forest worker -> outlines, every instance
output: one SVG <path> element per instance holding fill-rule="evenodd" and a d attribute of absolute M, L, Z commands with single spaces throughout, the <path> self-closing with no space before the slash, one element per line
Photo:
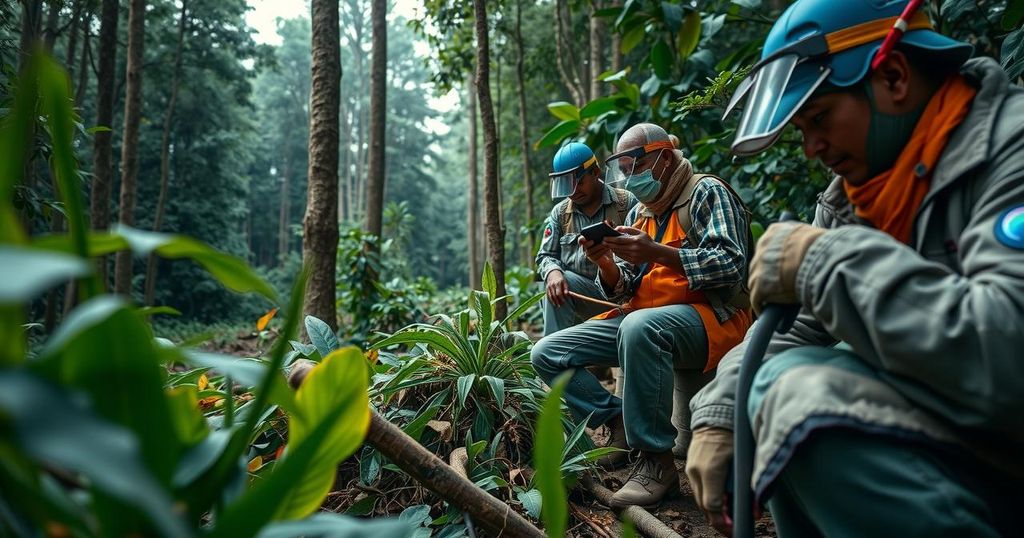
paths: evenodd
<path fill-rule="evenodd" d="M 546 297 L 544 308 L 544 334 L 548 335 L 587 319 L 607 309 L 606 306 L 570 296 L 570 291 L 592 298 L 601 298 L 601 293 L 594 281 L 598 268 L 587 259 L 578 242 L 579 232 L 586 226 L 604 221 L 617 225 L 622 224 L 627 213 L 636 203 L 636 199 L 625 190 L 604 184 L 600 167 L 592 150 L 586 144 L 571 142 L 560 148 L 554 157 L 550 177 L 552 199 L 563 199 L 554 206 L 545 224 L 542 241 L 536 259 L 538 273 L 545 283 Z"/>
<path fill-rule="evenodd" d="M 740 199 L 724 181 L 709 175 L 694 174 L 690 163 L 674 146 L 665 130 L 653 124 L 639 124 L 622 133 L 615 153 L 606 163 L 610 182 L 621 180 L 640 202 L 626 219 L 633 227 L 617 226 L 621 236 L 604 238 L 600 244 L 580 238 L 587 257 L 599 268 L 598 282 L 603 294 L 612 301 L 628 300 L 621 308 L 603 313 L 591 320 L 541 339 L 532 350 L 532 362 L 540 376 L 549 383 L 563 370 L 576 369 L 565 391 L 565 399 L 578 418 L 590 417 L 589 427 L 610 426 L 609 446 L 640 451 L 629 479 L 610 500 L 615 508 L 630 505 L 655 506 L 669 493 L 679 491 L 679 477 L 672 451 L 679 432 L 688 444 L 688 418 L 677 428 L 672 423 L 674 370 L 684 370 L 690 395 L 706 383 L 722 354 L 741 340 L 751 321 L 745 288 L 747 257 L 752 245 L 748 217 Z M 624 382 L 621 399 L 608 393 L 582 365 L 621 366 Z M 627 464 L 627 453 L 619 450 L 597 462 L 608 469 Z"/>
<path fill-rule="evenodd" d="M 795 328 L 770 340 L 769 359 L 754 380 L 749 409 L 757 445 L 753 483 L 758 500 L 767 501 L 780 536 L 1007 536 L 1020 533 L 1019 507 L 1024 497 L 1024 166 L 1024 93 L 991 58 L 969 59 L 972 47 L 936 33 L 923 10 L 901 17 L 907 1 L 799 0 L 785 11 L 766 36 L 761 61 L 740 89 L 747 99 L 732 150 L 751 155 L 769 148 L 788 121 L 802 133 L 805 154 L 827 165 L 837 177 L 818 199 L 814 224 L 786 223 L 771 226 L 759 243 L 750 271 L 751 299 L 757 309 L 769 302 L 802 306 Z M 729 534 L 722 494 L 732 450 L 733 404 L 743 343 L 723 358 L 715 379 L 692 400 L 694 433 L 686 468 L 697 501 L 717 528 Z M 880 46 L 893 27 L 907 29 L 893 51 Z"/>

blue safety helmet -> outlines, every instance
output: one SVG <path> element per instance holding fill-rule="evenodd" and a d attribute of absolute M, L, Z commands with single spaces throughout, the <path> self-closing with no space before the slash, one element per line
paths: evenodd
<path fill-rule="evenodd" d="M 752 155 L 767 149 L 777 140 L 787 122 L 824 82 L 839 87 L 848 87 L 861 81 L 867 74 L 877 53 L 890 32 L 902 43 L 934 52 L 943 56 L 944 63 L 960 65 L 970 57 L 973 46 L 936 33 L 924 10 L 916 10 L 919 0 L 798 0 L 785 11 L 772 27 L 764 43 L 761 59 L 737 89 L 725 111 L 727 116 L 743 98 L 747 100 L 732 147 L 733 152 L 740 155 Z"/>
<path fill-rule="evenodd" d="M 551 181 L 551 195 L 553 199 L 571 196 L 574 192 L 581 178 L 593 167 L 598 167 L 597 160 L 593 152 L 587 145 L 576 142 L 570 142 L 559 149 L 554 156 L 552 164 L 553 172 L 549 174 Z"/>

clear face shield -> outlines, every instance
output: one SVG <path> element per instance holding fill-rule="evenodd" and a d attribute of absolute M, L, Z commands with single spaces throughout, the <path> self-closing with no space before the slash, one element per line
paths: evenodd
<path fill-rule="evenodd" d="M 591 158 L 589 161 L 573 169 L 549 174 L 551 194 L 552 199 L 558 199 L 572 196 L 575 192 L 581 180 L 593 169 L 597 169 L 597 162 L 595 158 Z"/>
<path fill-rule="evenodd" d="M 654 167 L 660 159 L 664 150 L 674 150 L 672 143 L 668 141 L 659 141 L 644 146 L 640 146 L 614 154 L 605 161 L 606 165 L 605 184 L 622 188 L 626 181 L 631 176 L 636 175 Z"/>
<path fill-rule="evenodd" d="M 739 103 L 746 100 L 731 150 L 738 155 L 752 155 L 767 149 L 777 140 L 786 124 L 828 77 L 833 70 L 826 64 L 828 45 L 824 37 L 816 35 L 797 42 L 768 56 L 755 65 L 751 73 L 737 88 L 726 109 L 723 119 L 735 109 Z"/>

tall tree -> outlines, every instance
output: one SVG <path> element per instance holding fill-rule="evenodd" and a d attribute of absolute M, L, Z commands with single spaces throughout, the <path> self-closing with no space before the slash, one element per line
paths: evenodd
<path fill-rule="evenodd" d="M 103 0 L 100 26 L 97 83 L 97 114 L 96 125 L 103 127 L 112 128 L 114 102 L 115 72 L 119 11 L 119 0 Z M 90 199 L 90 225 L 93 230 L 107 230 L 110 222 L 110 204 L 112 177 L 112 133 L 109 129 L 95 132 L 93 150 L 93 180 Z M 99 259 L 99 276 L 105 288 L 107 284 L 107 264 L 105 256 Z"/>
<path fill-rule="evenodd" d="M 554 7 L 556 19 L 556 44 L 557 48 L 556 63 L 564 84 L 569 92 L 575 106 L 582 107 L 586 102 L 586 90 L 581 81 L 578 69 L 575 50 L 573 46 L 572 27 L 572 15 L 566 0 L 556 0 Z"/>
<path fill-rule="evenodd" d="M 517 0 L 514 33 L 515 44 L 517 53 L 516 62 L 516 79 L 519 109 L 520 129 L 520 150 L 522 159 L 525 205 L 526 209 L 525 216 L 526 223 L 529 230 L 523 254 L 523 264 L 529 266 L 532 261 L 535 238 L 532 225 L 534 218 L 533 193 L 532 179 L 530 172 L 528 130 L 524 68 L 525 56 L 524 51 L 523 36 L 521 31 L 522 5 L 521 0 Z"/>
<path fill-rule="evenodd" d="M 385 185 L 385 161 L 384 157 L 386 102 L 387 46 L 386 0 L 373 0 L 371 10 L 372 42 L 372 54 L 370 80 L 370 117 L 369 164 L 366 194 L 366 229 L 371 235 L 382 237 L 383 202 Z"/>
<path fill-rule="evenodd" d="M 478 237 L 480 233 L 479 226 L 478 197 L 479 193 L 478 180 L 477 119 L 477 90 L 473 81 L 469 81 L 467 85 L 469 89 L 469 108 L 468 112 L 469 120 L 468 196 L 467 207 L 467 237 L 469 284 L 472 289 L 480 289 L 480 284 L 481 271 L 479 242 Z"/>
<path fill-rule="evenodd" d="M 62 4 L 61 0 L 50 0 L 47 17 L 46 30 L 44 34 L 44 45 L 46 49 L 52 53 L 54 44 L 58 34 L 59 16 Z"/>
<path fill-rule="evenodd" d="M 336 254 L 339 235 L 337 219 L 340 85 L 341 75 L 340 53 L 339 0 L 312 0 L 311 77 L 308 190 L 306 214 L 304 220 L 303 262 L 311 270 L 304 305 L 304 313 L 323 319 L 333 330 L 337 332 L 337 317 L 335 303 L 335 282 Z"/>
<path fill-rule="evenodd" d="M 476 83 L 481 116 L 484 146 L 484 190 L 485 224 L 490 263 L 494 272 L 496 284 L 496 297 L 505 296 L 505 273 L 504 232 L 501 223 L 501 212 L 499 193 L 500 186 L 497 171 L 497 162 L 498 154 L 496 124 L 491 97 L 489 78 L 490 57 L 488 23 L 485 0 L 474 0 L 475 29 L 477 44 Z M 495 314 L 498 319 L 503 319 L 507 313 L 507 301 L 501 300 L 495 306 Z"/>
<path fill-rule="evenodd" d="M 184 38 L 186 33 L 188 10 L 188 0 L 182 0 L 178 25 L 178 37 L 174 57 L 170 96 L 165 110 L 161 142 L 160 182 L 158 199 L 153 224 L 153 231 L 159 232 L 162 228 L 169 186 L 171 131 L 173 118 L 179 90 Z M 144 304 L 149 305 L 153 304 L 158 267 L 156 255 L 152 254 L 148 257 L 145 283 Z"/>
<path fill-rule="evenodd" d="M 590 87 L 588 97 L 589 100 L 597 99 L 600 95 L 601 82 L 598 77 L 603 72 L 604 58 L 603 42 L 602 37 L 605 32 L 605 28 L 602 19 L 595 14 L 602 8 L 602 4 L 601 0 L 591 0 L 591 10 L 589 22 L 589 62 L 590 74 L 589 79 Z"/>
<path fill-rule="evenodd" d="M 121 162 L 122 169 L 119 212 L 119 221 L 124 225 L 133 226 L 136 201 L 136 184 L 138 173 L 138 146 L 142 107 L 142 80 L 146 0 L 131 0 L 128 21 L 129 28 L 127 51 L 125 108 Z M 131 296 L 132 288 L 132 254 L 129 249 L 117 253 L 115 260 L 115 293 Z"/>

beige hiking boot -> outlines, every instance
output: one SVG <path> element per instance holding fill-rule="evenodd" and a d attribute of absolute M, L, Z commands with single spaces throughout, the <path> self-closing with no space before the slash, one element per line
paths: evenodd
<path fill-rule="evenodd" d="M 672 452 L 667 451 L 660 453 L 642 452 L 640 457 L 634 466 L 629 479 L 612 497 L 609 504 L 613 508 L 622 508 L 633 505 L 641 506 L 646 509 L 656 508 L 666 496 L 678 494 L 680 490 L 678 469 L 676 469 Z"/>
<path fill-rule="evenodd" d="M 601 468 L 607 470 L 615 470 L 623 467 L 628 463 L 629 449 L 626 437 L 625 430 L 621 413 L 611 420 L 607 425 L 610 430 L 609 438 L 606 447 L 612 447 L 621 449 L 623 450 L 610 453 L 599 458 L 594 462 Z"/>

